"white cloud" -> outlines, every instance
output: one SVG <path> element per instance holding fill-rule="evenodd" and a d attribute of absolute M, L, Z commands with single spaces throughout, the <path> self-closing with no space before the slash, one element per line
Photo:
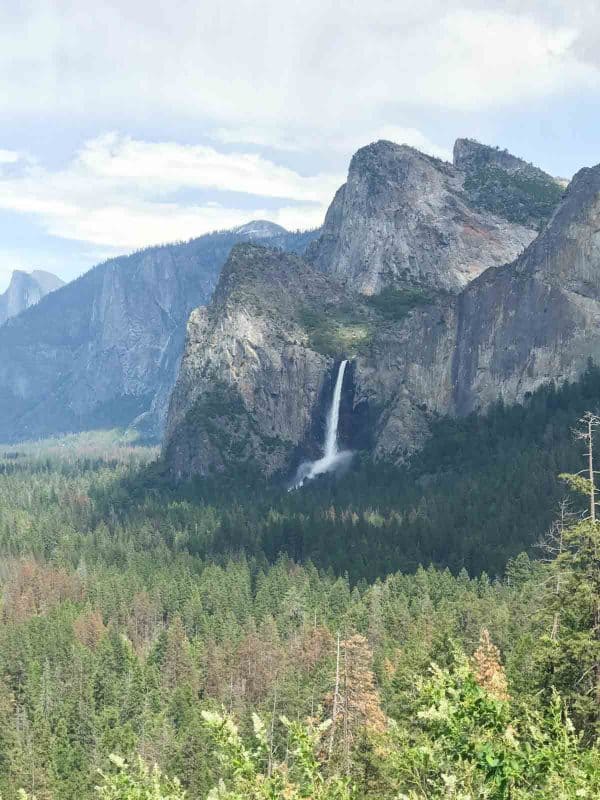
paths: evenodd
<path fill-rule="evenodd" d="M 154 143 L 139 141 L 112 133 L 98 137 L 84 146 L 73 165 L 76 173 L 92 175 L 99 179 L 117 183 L 132 183 L 157 190 L 171 191 L 175 189 L 199 187 L 308 202 L 322 202 L 324 195 L 331 194 L 339 184 L 339 176 L 320 175 L 304 177 L 286 167 L 278 165 L 256 154 L 236 153 L 222 153 L 211 147 L 184 145 L 172 142 Z"/>
<path fill-rule="evenodd" d="M 353 134 L 369 119 L 375 127 L 387 123 L 395 108 L 472 109 L 508 107 L 531 97 L 542 98 L 599 84 L 597 49 L 586 25 L 589 0 L 520 0 L 423 0 L 418 4 L 397 0 L 340 3 L 334 0 L 180 0 L 176 8 L 155 0 L 130 0 L 96 5 L 93 16 L 86 5 L 74 0 L 33 0 L 26 4 L 4 4 L 0 13 L 0 95 L 7 113 L 66 115 L 92 119 L 156 119 L 168 115 L 201 122 L 227 141 L 245 141 L 294 150 L 296 137 Z"/>
<path fill-rule="evenodd" d="M 529 99 L 546 97 L 572 89 L 598 89 L 600 75 L 594 66 L 579 59 L 573 48 L 579 34 L 574 28 L 543 25 L 531 17 L 490 12 L 457 11 L 443 16 L 434 37 L 413 40 L 410 46 L 412 52 L 428 53 L 431 67 L 415 79 L 415 87 L 424 102 L 458 109 L 479 110 L 519 103 Z"/>
<path fill-rule="evenodd" d="M 361 147 L 374 141 L 384 139 L 414 147 L 426 153 L 445 160 L 451 160 L 452 156 L 451 149 L 433 142 L 422 132 L 415 128 L 389 124 L 370 126 L 364 122 L 353 131 L 344 131 L 322 136 L 319 140 L 319 147 L 330 152 L 334 151 L 343 154 L 347 159 Z M 288 139 L 281 131 L 265 129 L 240 127 L 240 128 L 221 128 L 212 132 L 212 136 L 218 141 L 228 144 L 251 144 L 285 152 L 307 152 L 315 147 L 314 138 L 307 132 L 298 132 Z"/>
<path fill-rule="evenodd" d="M 111 133 L 96 138 L 86 143 L 65 168 L 53 171 L 27 161 L 20 173 L 0 178 L 0 208 L 36 216 L 50 235 L 97 245 L 131 249 L 155 243 L 186 239 L 212 230 L 231 227 L 258 217 L 266 217 L 289 227 L 313 227 L 321 224 L 326 208 L 344 176 L 322 175 L 305 176 L 254 154 L 238 153 L 225 154 L 206 146 L 188 146 L 170 142 L 154 143 L 141 141 Z M 183 191 L 203 190 L 237 193 L 225 206 L 213 198 L 203 201 L 170 199 Z M 239 202 L 238 195 L 245 196 L 245 202 Z"/>
<path fill-rule="evenodd" d="M 10 149 L 0 150 L 0 208 L 30 215 L 50 234 L 106 248 L 127 249 L 191 236 L 244 222 L 253 217 L 266 217 L 292 228 L 317 225 L 343 176 L 316 168 L 303 175 L 297 164 L 343 164 L 359 146 L 380 138 L 403 142 L 447 160 L 451 157 L 447 131 L 432 127 L 444 111 L 454 127 L 466 112 L 511 112 L 539 99 L 551 103 L 564 94 L 586 90 L 591 103 L 596 102 L 600 83 L 600 13 L 596 0 L 386 0 L 355 1 L 318 0 L 178 0 L 175 6 L 156 0 L 132 0 L 96 4 L 93 16 L 80 0 L 30 0 L 26 3 L 0 3 L 0 90 L 4 134 L 11 120 L 72 129 L 154 131 L 185 131 L 186 137 L 215 143 L 194 145 L 107 134 L 91 139 L 61 169 L 52 169 Z M 426 131 L 420 129 L 423 118 L 431 120 Z"/>
<path fill-rule="evenodd" d="M 281 151 L 300 152 L 310 147 L 310 138 L 296 131 L 292 136 L 274 128 L 266 128 L 242 126 L 237 126 L 232 128 L 220 127 L 211 132 L 211 137 L 217 141 L 226 144 L 250 144 Z"/>
<path fill-rule="evenodd" d="M 0 165 L 5 164 L 14 164 L 19 160 L 20 156 L 16 151 L 8 150 L 4 149 L 0 149 Z"/>

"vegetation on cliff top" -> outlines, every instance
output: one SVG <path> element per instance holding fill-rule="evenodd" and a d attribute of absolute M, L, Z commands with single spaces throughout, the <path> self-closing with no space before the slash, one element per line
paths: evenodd
<path fill-rule="evenodd" d="M 487 164 L 467 175 L 464 184 L 464 190 L 470 202 L 476 207 L 499 215 L 512 222 L 534 227 L 539 230 L 547 221 L 560 201 L 565 189 L 553 179 L 536 169 L 509 172 L 494 165 Z"/>
<path fill-rule="evenodd" d="M 345 357 L 352 358 L 367 352 L 372 342 L 377 328 L 388 323 L 400 321 L 415 307 L 432 302 L 433 294 L 414 288 L 399 289 L 389 287 L 378 294 L 366 297 L 358 296 L 351 302 L 346 302 L 340 305 L 325 304 L 321 307 L 306 306 L 301 309 L 298 320 L 308 334 L 309 346 L 317 352 L 335 358 Z"/>

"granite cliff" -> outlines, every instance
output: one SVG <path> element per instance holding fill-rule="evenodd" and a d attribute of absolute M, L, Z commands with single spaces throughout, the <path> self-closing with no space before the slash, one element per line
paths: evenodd
<path fill-rule="evenodd" d="M 502 266 L 519 255 L 542 227 L 544 238 L 562 212 L 543 228 L 564 190 L 550 176 L 503 151 L 459 139 L 450 165 L 403 146 L 381 141 L 362 149 L 352 159 L 347 182 L 333 200 L 322 232 L 292 233 L 262 220 L 181 244 L 156 247 L 104 263 L 0 326 L 0 442 L 102 427 L 133 426 L 154 440 L 163 434 L 171 392 L 177 378 L 190 312 L 209 301 L 232 247 L 238 243 L 262 244 L 280 251 L 306 254 L 306 261 L 249 249 L 238 252 L 222 278 L 211 309 L 194 311 L 189 328 L 187 354 L 172 405 L 168 447 L 182 475 L 225 466 L 229 449 L 214 447 L 210 432 L 202 433 L 202 456 L 186 448 L 178 432 L 186 419 L 192 448 L 194 439 L 187 415 L 206 396 L 209 406 L 226 386 L 237 386 L 239 437 L 229 431 L 232 446 L 243 448 L 242 462 L 256 451 L 256 460 L 269 472 L 288 469 L 297 448 L 315 452 L 322 405 L 336 360 L 345 355 L 352 357 L 345 402 L 355 402 L 354 427 L 362 419 L 376 453 L 398 455 L 416 445 L 427 425 L 425 412 L 456 413 L 487 400 L 485 376 L 467 353 L 478 349 L 503 302 L 495 288 L 487 295 L 481 287 L 521 269 Z M 484 317 L 466 309 L 479 303 L 490 306 Z M 510 393 L 513 377 L 507 376 L 499 393 Z M 268 281 L 261 278 L 261 263 L 268 272 Z M 502 291 L 514 291 L 508 277 Z M 239 294 L 253 300 L 240 305 Z"/>
<path fill-rule="evenodd" d="M 550 176 L 507 153 L 467 140 L 457 140 L 453 165 L 449 164 L 403 145 L 380 141 L 359 150 L 352 159 L 346 184 L 339 189 L 327 213 L 321 235 L 308 249 L 307 258 L 318 268 L 366 294 L 376 293 L 387 287 L 425 286 L 457 292 L 485 270 L 514 260 L 535 237 L 544 213 L 552 212 L 564 189 Z M 543 191 L 544 202 L 537 197 Z"/>
<path fill-rule="evenodd" d="M 193 311 L 188 324 L 187 342 L 179 376 L 171 399 L 165 449 L 172 473 L 178 478 L 224 470 L 230 466 L 254 463 L 269 474 L 288 468 L 292 452 L 309 437 L 315 411 L 333 363 L 333 357 L 312 346 L 306 320 L 309 315 L 340 307 L 347 297 L 343 289 L 296 256 L 272 251 L 253 245 L 239 245 L 231 251 L 210 306 Z"/>
<path fill-rule="evenodd" d="M 357 365 L 357 400 L 372 401 L 382 408 L 377 425 L 377 454 L 400 459 L 418 447 L 432 414 L 460 415 L 483 409 L 499 399 L 507 403 L 517 402 L 543 383 L 574 380 L 584 371 L 590 358 L 600 363 L 600 166 L 580 171 L 572 180 L 564 199 L 541 234 L 514 263 L 485 272 L 457 296 L 416 311 L 391 336 L 383 334 L 376 341 L 373 357 Z"/>
<path fill-rule="evenodd" d="M 239 247 L 233 252 L 210 307 L 192 315 L 181 375 L 172 400 L 165 455 L 171 474 L 180 478 L 252 460 L 266 473 L 293 470 L 300 446 L 306 450 L 317 447 L 324 389 L 330 386 L 336 360 L 352 357 L 352 371 L 344 387 L 358 427 L 369 428 L 354 435 L 367 441 L 375 457 L 401 461 L 422 444 L 432 420 L 439 415 L 461 415 L 485 408 L 497 400 L 517 402 L 543 383 L 575 379 L 583 372 L 590 358 L 600 362 L 600 166 L 579 171 L 539 237 L 512 263 L 490 268 L 457 294 L 390 290 L 369 298 L 296 258 L 270 255 L 261 248 Z M 236 411 L 230 415 L 224 397 Z M 328 336 L 318 335 L 324 325 Z"/>

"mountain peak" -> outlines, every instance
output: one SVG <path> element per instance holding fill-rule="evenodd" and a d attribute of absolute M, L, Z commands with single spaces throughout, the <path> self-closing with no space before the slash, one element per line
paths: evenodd
<path fill-rule="evenodd" d="M 293 253 L 286 253 L 270 248 L 265 244 L 252 241 L 237 244 L 232 249 L 220 275 L 213 298 L 212 306 L 220 306 L 231 301 L 247 301 L 251 296 L 261 305 L 265 305 L 265 298 L 273 298 L 272 307 L 274 312 L 282 310 L 277 306 L 283 291 L 288 292 L 293 287 L 292 293 L 302 296 L 313 291 L 313 287 L 317 284 L 322 287 L 326 285 L 325 277 L 315 272 L 306 262 Z"/>
<path fill-rule="evenodd" d="M 47 293 L 55 290 L 63 286 L 65 282 L 53 273 L 43 270 L 33 270 L 30 274 L 31 278 L 35 280 L 38 285 Z"/>
<path fill-rule="evenodd" d="M 321 236 L 307 251 L 307 256 L 318 268 L 346 282 L 353 288 L 365 294 L 375 294 L 389 286 L 397 288 L 415 287 L 456 292 L 487 268 L 514 260 L 536 235 L 530 226 L 507 224 L 507 213 L 496 213 L 475 202 L 470 203 L 463 190 L 464 174 L 453 166 L 408 146 L 380 140 L 358 150 L 351 161 L 346 184 L 337 193 L 327 213 Z"/>
<path fill-rule="evenodd" d="M 437 169 L 445 166 L 443 162 L 409 145 L 396 143 L 388 140 L 377 140 L 357 150 L 351 160 L 349 172 L 359 169 L 371 169 L 378 168 L 384 170 L 388 168 L 391 163 L 426 163 Z"/>
<path fill-rule="evenodd" d="M 64 285 L 63 281 L 55 275 L 46 271 L 38 270 L 28 273 L 22 270 L 14 270 L 8 287 L 5 293 L 0 295 L 0 325 L 38 302 L 47 294 Z"/>
<path fill-rule="evenodd" d="M 564 194 L 564 199 L 558 207 L 544 230 L 525 252 L 517 264 L 519 271 L 541 272 L 548 278 L 553 276 L 561 286 L 582 296 L 600 297 L 600 249 L 598 243 L 598 231 L 600 227 L 600 165 L 580 169 L 571 181 Z"/>
<path fill-rule="evenodd" d="M 250 239 L 269 239 L 284 235 L 289 232 L 285 228 L 277 224 L 267 220 L 254 220 L 233 229 L 234 233 L 248 237 Z"/>
<path fill-rule="evenodd" d="M 506 149 L 484 144 L 475 139 L 467 138 L 458 138 L 454 144 L 453 153 L 453 163 L 455 167 L 464 171 L 470 171 L 487 166 L 493 165 L 510 172 L 526 168 L 537 169 L 524 160 L 513 155 Z"/>

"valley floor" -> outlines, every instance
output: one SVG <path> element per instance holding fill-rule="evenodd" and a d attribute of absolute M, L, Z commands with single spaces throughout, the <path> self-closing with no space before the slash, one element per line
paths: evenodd
<path fill-rule="evenodd" d="M 531 546 L 555 515 L 553 500 L 566 493 L 556 473 L 579 468 L 580 452 L 571 435 L 573 416 L 599 392 L 599 375 L 592 370 L 581 384 L 534 397 L 526 407 L 493 410 L 487 418 L 441 422 L 435 438 L 412 468 L 404 471 L 361 464 L 341 482 L 325 480 L 294 494 L 258 485 L 252 474 L 174 488 L 162 481 L 158 455 L 113 431 L 0 449 L 0 795 L 7 800 L 26 794 L 44 800 L 87 798 L 226 798 L 373 798 L 593 798 L 600 795 L 599 709 L 600 651 L 592 606 L 600 585 L 590 546 L 600 540 L 598 527 L 567 515 L 544 551 Z"/>

